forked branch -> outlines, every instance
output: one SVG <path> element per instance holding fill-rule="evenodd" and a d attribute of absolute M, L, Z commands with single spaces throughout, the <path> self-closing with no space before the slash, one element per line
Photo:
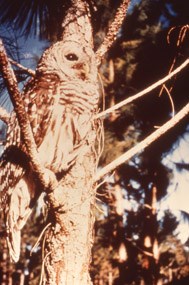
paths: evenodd
<path fill-rule="evenodd" d="M 142 141 L 119 157 L 110 163 L 100 170 L 98 172 L 94 180 L 97 181 L 110 172 L 114 170 L 119 166 L 127 161 L 133 157 L 133 156 L 142 151 L 153 142 L 163 135 L 165 133 L 172 128 L 182 120 L 185 116 L 189 114 L 189 103 L 179 111 L 173 118 L 168 121 L 162 126 Z"/>

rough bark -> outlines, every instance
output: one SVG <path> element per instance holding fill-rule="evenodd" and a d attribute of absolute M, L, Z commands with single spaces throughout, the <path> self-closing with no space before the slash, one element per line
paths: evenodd
<path fill-rule="evenodd" d="M 78 284 L 87 285 L 92 284 L 89 275 L 89 268 L 91 252 L 93 223 L 94 221 L 92 208 L 95 201 L 95 190 L 93 186 L 93 178 L 96 170 L 95 153 L 90 146 L 77 160 L 76 164 L 73 167 L 65 176 L 61 181 L 61 186 L 52 193 L 49 194 L 49 206 L 51 210 L 49 217 L 49 219 L 52 224 L 46 236 L 44 259 L 46 271 L 45 285 L 57 284 L 61 285 L 65 284 L 80 285 Z M 54 208 L 55 204 L 57 208 Z"/>

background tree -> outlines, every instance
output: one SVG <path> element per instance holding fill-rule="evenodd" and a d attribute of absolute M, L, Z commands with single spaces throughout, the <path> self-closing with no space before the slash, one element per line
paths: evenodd
<path fill-rule="evenodd" d="M 161 162 L 163 154 L 167 153 L 180 134 L 184 132 L 187 124 L 187 120 L 171 132 L 149 148 L 141 155 L 136 157 L 118 169 L 118 179 L 121 190 L 122 200 L 119 199 L 122 204 L 125 198 L 130 201 L 121 217 L 117 213 L 117 201 L 115 193 L 117 182 L 112 182 L 106 185 L 106 197 L 101 197 L 104 190 L 100 190 L 99 198 L 110 206 L 106 210 L 106 220 L 98 222 L 97 231 L 97 242 L 101 241 L 104 247 L 109 253 L 108 265 L 109 271 L 113 278 L 115 284 L 144 284 L 156 284 L 161 281 L 164 285 L 169 281 L 185 282 L 186 270 L 182 277 L 175 273 L 169 277 L 163 274 L 165 266 L 171 272 L 180 267 L 175 260 L 171 263 L 167 260 L 166 265 L 162 264 L 161 253 L 161 243 L 166 240 L 166 235 L 172 235 L 176 225 L 173 218 L 171 222 L 167 214 L 160 221 L 157 215 L 158 211 L 155 201 L 160 201 L 165 196 L 171 175 Z M 187 27 L 181 27 L 187 23 L 184 10 L 184 4 L 181 0 L 179 12 L 169 1 L 140 1 L 127 20 L 120 36 L 114 47 L 110 50 L 106 72 L 106 79 L 113 74 L 113 80 L 106 80 L 107 101 L 110 105 L 119 102 L 129 94 L 142 89 L 159 78 L 188 56 L 187 48 L 188 36 Z M 151 95 L 124 109 L 121 114 L 113 114 L 105 120 L 105 150 L 102 159 L 102 163 L 106 163 L 114 158 L 147 135 L 154 127 L 162 124 L 172 114 L 171 105 L 165 89 L 154 91 Z M 177 110 L 187 102 L 187 71 L 184 71 L 178 79 L 171 83 L 171 95 Z M 96 278 L 108 283 L 108 277 L 104 268 L 106 263 L 103 258 L 102 269 Z M 97 244 L 98 252 L 94 249 L 95 257 L 95 263 L 103 253 L 103 249 Z M 166 234 L 162 232 L 161 225 L 166 225 Z M 179 33 L 181 38 L 182 31 L 186 36 L 179 42 Z M 188 265 L 187 258 L 184 263 L 185 270 Z M 106 236 L 112 237 L 108 242 Z M 179 22 L 180 17 L 180 26 L 175 27 Z M 124 259 L 118 254 L 123 254 Z M 167 218 L 169 222 L 165 223 Z"/>

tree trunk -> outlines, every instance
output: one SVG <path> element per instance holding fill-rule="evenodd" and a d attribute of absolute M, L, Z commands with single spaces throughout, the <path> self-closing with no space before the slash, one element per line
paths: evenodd
<path fill-rule="evenodd" d="M 77 160 L 76 164 L 72 168 L 61 181 L 61 187 L 57 188 L 55 192 L 49 194 L 50 208 L 51 210 L 49 218 L 54 226 L 50 228 L 46 236 L 45 255 L 44 259 L 46 271 L 46 284 L 50 285 L 54 284 L 63 285 L 87 285 L 92 284 L 89 275 L 89 268 L 91 252 L 91 247 L 93 239 L 92 235 L 94 218 L 93 215 L 93 205 L 95 201 L 95 190 L 93 186 L 93 179 L 96 168 L 95 157 L 95 153 L 89 147 L 86 153 L 82 154 Z M 58 210 L 54 208 L 54 205 L 58 206 Z"/>

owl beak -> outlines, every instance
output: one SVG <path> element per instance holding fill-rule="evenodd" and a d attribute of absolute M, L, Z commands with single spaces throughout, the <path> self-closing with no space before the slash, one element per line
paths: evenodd
<path fill-rule="evenodd" d="M 83 71 L 85 74 L 87 79 L 89 77 L 90 69 L 89 65 L 85 63 L 83 65 Z"/>
<path fill-rule="evenodd" d="M 89 77 L 90 72 L 90 68 L 89 64 L 85 63 L 81 64 L 80 63 L 77 67 L 78 71 L 79 74 L 81 79 L 84 80 L 88 79 Z"/>
<path fill-rule="evenodd" d="M 81 79 L 84 80 L 88 79 L 89 78 L 90 68 L 88 64 L 84 63 L 83 63 L 81 68 L 80 71 Z"/>

